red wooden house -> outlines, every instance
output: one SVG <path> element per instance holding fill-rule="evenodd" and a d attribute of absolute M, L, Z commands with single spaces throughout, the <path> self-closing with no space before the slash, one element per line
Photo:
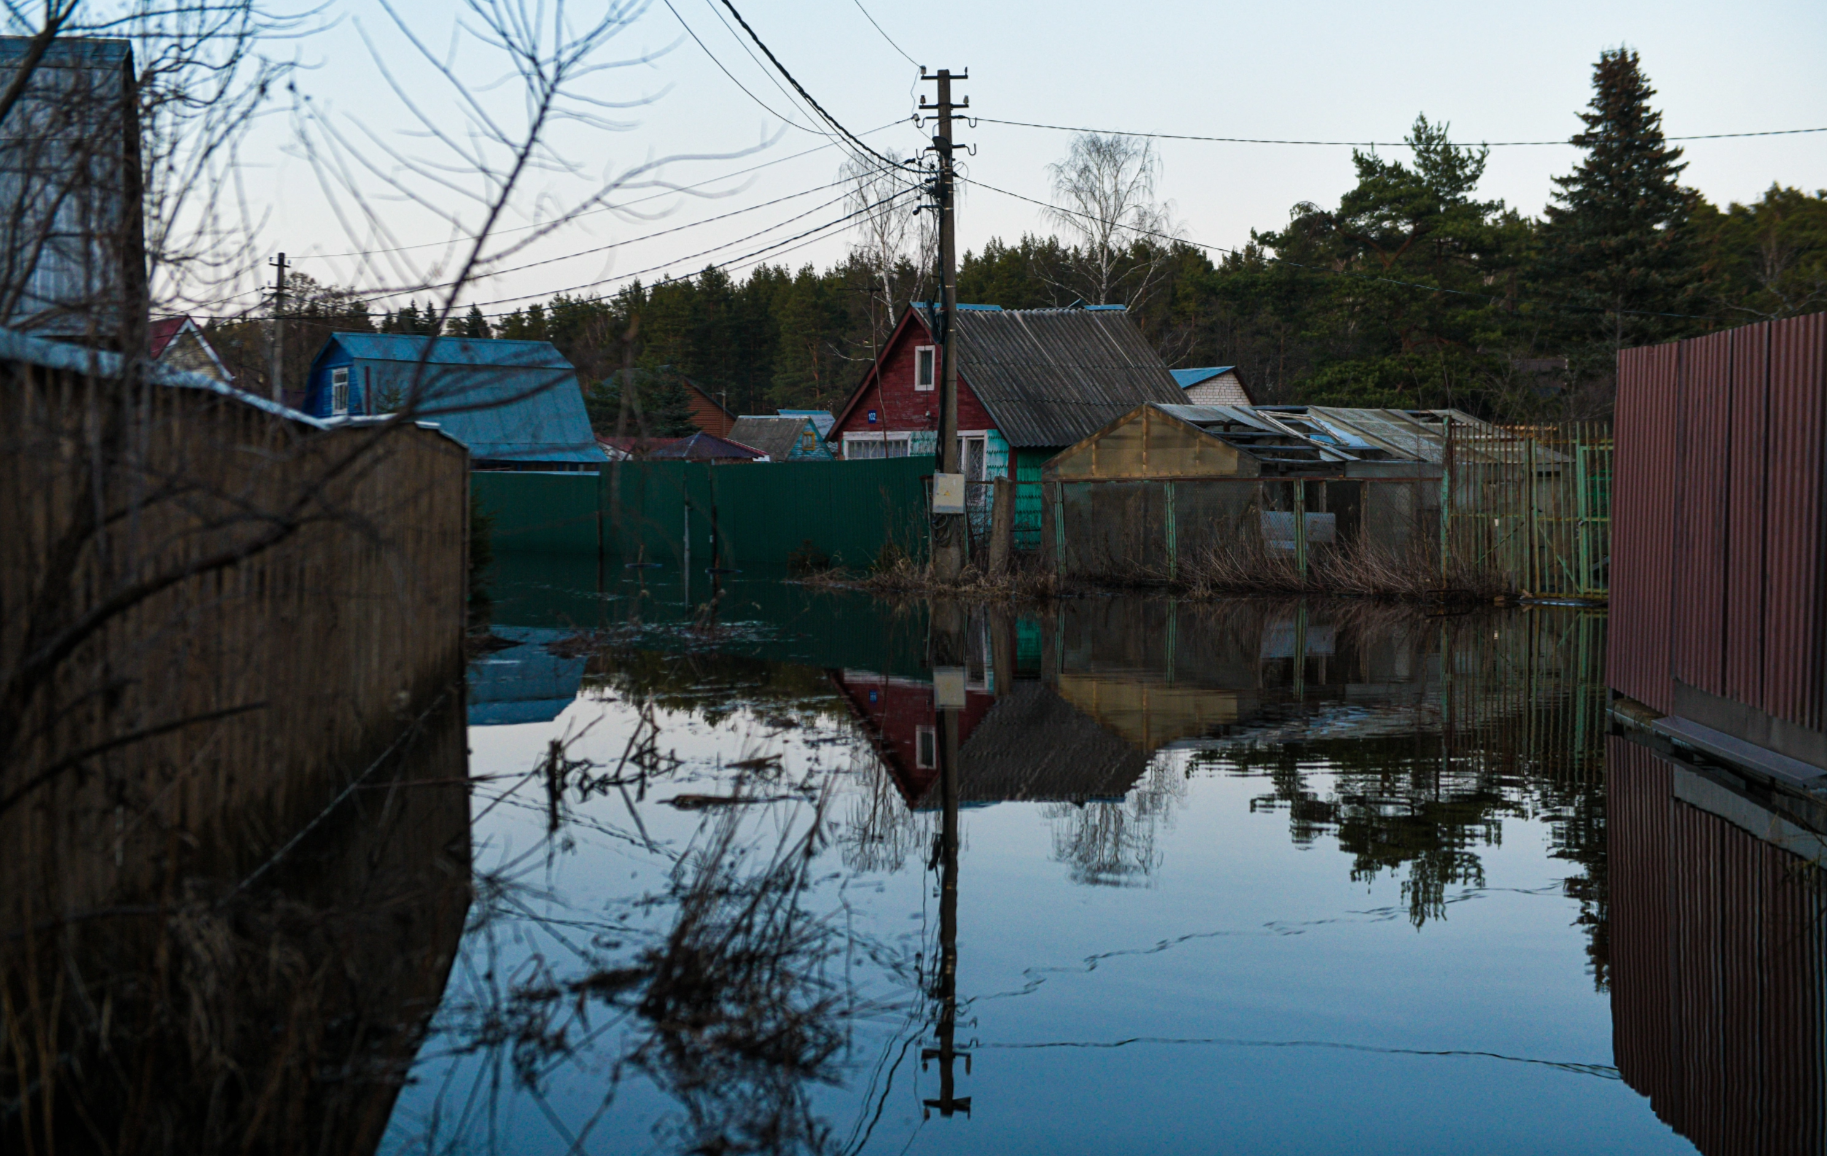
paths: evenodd
<path fill-rule="evenodd" d="M 958 312 L 960 461 L 968 481 L 1012 476 L 1017 482 L 1017 542 L 1023 545 L 1038 544 L 1041 463 L 1145 402 L 1182 404 L 1182 390 L 1121 305 L 1008 311 L 994 305 L 961 305 Z M 941 361 L 928 305 L 910 306 L 835 422 L 830 437 L 840 442 L 846 459 L 935 453 Z"/>

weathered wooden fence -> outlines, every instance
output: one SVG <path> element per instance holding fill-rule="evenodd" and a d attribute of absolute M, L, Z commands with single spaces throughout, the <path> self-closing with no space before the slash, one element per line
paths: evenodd
<path fill-rule="evenodd" d="M 0 333 L 0 705 L 0 893 L 60 913 L 160 881 L 114 877 L 156 857 L 148 848 L 181 848 L 185 871 L 235 875 L 279 847 L 446 695 L 461 694 L 467 529 L 467 451 L 441 433 L 409 424 L 333 429 L 180 374 L 123 379 L 117 359 Z"/>

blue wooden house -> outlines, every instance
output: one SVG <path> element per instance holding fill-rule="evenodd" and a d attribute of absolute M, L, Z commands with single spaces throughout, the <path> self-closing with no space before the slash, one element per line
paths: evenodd
<path fill-rule="evenodd" d="M 551 343 L 395 334 L 334 333 L 315 357 L 306 384 L 304 412 L 328 420 L 360 420 L 410 410 L 417 419 L 434 424 L 469 447 L 475 470 L 596 471 L 605 460 L 592 431 L 573 367 Z"/>

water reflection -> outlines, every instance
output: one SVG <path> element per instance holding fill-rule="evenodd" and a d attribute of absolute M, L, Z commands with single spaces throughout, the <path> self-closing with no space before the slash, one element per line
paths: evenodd
<path fill-rule="evenodd" d="M 374 1151 L 442 994 L 466 919 L 470 846 L 463 717 L 453 697 L 414 726 L 356 782 L 327 767 L 320 782 L 291 782 L 279 803 L 234 781 L 191 784 L 182 810 L 126 805 L 134 786 L 96 777 L 60 788 L 55 815 L 14 813 L 0 831 L 1 984 L 7 1045 L 0 1049 L 0 1149 L 10 1152 L 143 1153 L 310 1150 L 355 1153 Z M 46 824 L 90 833 L 85 839 L 44 842 Z"/>
<path fill-rule="evenodd" d="M 1827 841 L 1807 824 L 1815 807 L 1785 807 L 1775 797 L 1759 797 L 1731 774 L 1675 762 L 1620 736 L 1610 741 L 1613 1016 L 1618 1068 L 1630 1085 L 1648 1098 L 1657 1115 L 1708 1154 L 1820 1152 L 1827 1143 L 1822 1117 L 1827 1076 L 1827 1001 L 1827 925 L 1822 921 Z"/>
<path fill-rule="evenodd" d="M 729 620 L 707 623 L 635 596 L 525 671 L 576 670 L 581 689 L 551 720 L 474 728 L 485 867 L 460 967 L 392 1128 L 389 1150 L 766 1152 L 1160 1150 L 1199 1134 L 1235 1150 L 1675 1150 L 1681 1145 L 1609 1065 L 1611 985 L 1607 872 L 1605 745 L 1602 614 L 1554 609 L 1436 619 L 1390 608 L 1086 599 L 1030 615 L 768 595 Z M 490 701 L 548 701 L 532 679 Z"/>

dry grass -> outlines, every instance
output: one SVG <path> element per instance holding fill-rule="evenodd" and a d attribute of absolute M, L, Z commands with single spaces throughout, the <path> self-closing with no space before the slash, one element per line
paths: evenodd
<path fill-rule="evenodd" d="M 1510 592 L 1502 575 L 1455 564 L 1443 576 L 1436 556 L 1423 543 L 1393 548 L 1360 537 L 1334 549 L 1314 551 L 1305 576 L 1300 573 L 1292 552 L 1270 550 L 1258 541 L 1212 550 L 1186 567 L 1179 584 L 1192 597 L 1212 597 L 1245 594 L 1312 594 L 1425 601 L 1489 601 Z"/>
<path fill-rule="evenodd" d="M 945 583 L 935 578 L 930 566 L 901 556 L 888 565 L 860 574 L 837 569 L 806 575 L 797 580 L 807 585 L 839 589 L 853 589 L 886 596 L 940 596 L 968 601 L 1042 604 L 1052 601 L 1065 592 L 1057 576 L 1034 565 L 1017 565 L 1003 575 L 989 575 L 967 565 L 958 583 Z"/>

